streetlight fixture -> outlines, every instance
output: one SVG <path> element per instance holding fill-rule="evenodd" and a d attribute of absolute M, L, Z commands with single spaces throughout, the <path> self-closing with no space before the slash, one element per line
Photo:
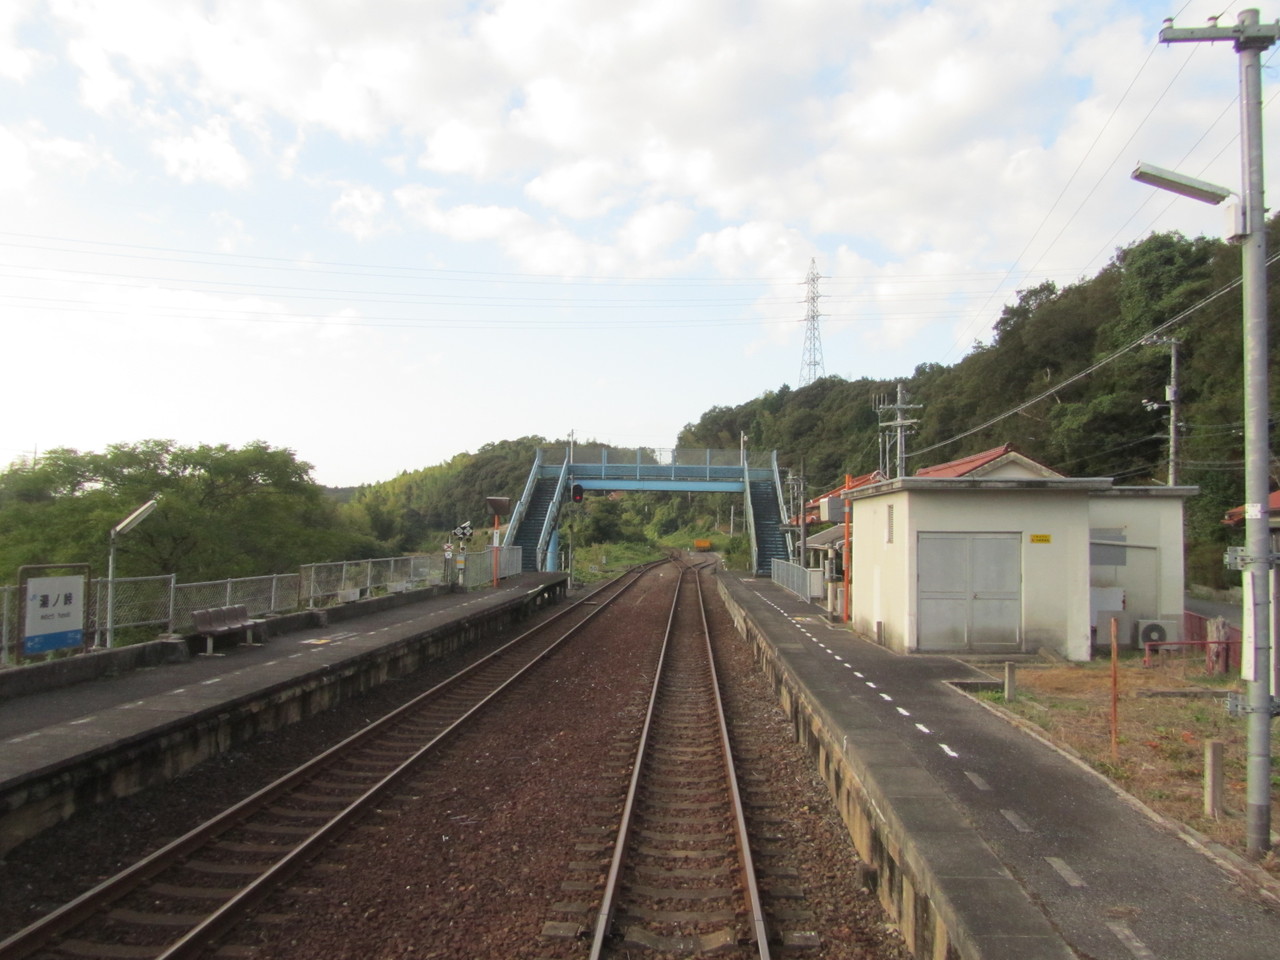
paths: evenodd
<path fill-rule="evenodd" d="M 107 648 L 113 648 L 114 632 L 115 558 L 117 537 L 126 534 L 148 516 L 158 506 L 158 500 L 152 498 L 134 511 L 111 530 L 109 541 L 107 616 Z"/>
<path fill-rule="evenodd" d="M 1251 859 L 1261 859 L 1270 849 L 1271 720 L 1278 710 L 1272 690 L 1270 571 L 1272 564 L 1269 524 L 1269 412 L 1265 210 L 1263 191 L 1261 53 L 1280 40 L 1280 22 L 1261 25 L 1258 9 L 1241 10 L 1236 26 L 1219 27 L 1215 18 L 1204 28 L 1176 29 L 1167 19 L 1159 36 L 1162 43 L 1232 41 L 1239 58 L 1242 159 L 1242 221 L 1235 232 L 1241 244 L 1244 393 L 1245 497 L 1245 544 L 1238 564 L 1244 575 L 1242 621 L 1245 649 L 1253 655 L 1242 672 L 1248 684 L 1248 703 L 1241 710 L 1247 717 L 1246 853 Z M 1210 203 L 1220 203 L 1230 191 L 1141 164 L 1133 178 Z"/>
<path fill-rule="evenodd" d="M 1215 205 L 1219 204 L 1235 193 L 1226 188 L 1150 164 L 1139 162 L 1130 177 L 1134 180 L 1187 197 Z"/>

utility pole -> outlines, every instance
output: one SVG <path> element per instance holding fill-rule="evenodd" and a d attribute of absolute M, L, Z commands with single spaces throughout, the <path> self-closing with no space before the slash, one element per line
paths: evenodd
<path fill-rule="evenodd" d="M 879 426 L 881 434 L 880 455 L 880 472 L 890 478 L 902 477 L 906 471 L 906 439 L 908 428 L 920 422 L 916 419 L 907 419 L 907 411 L 921 409 L 921 405 L 908 403 L 903 385 L 900 381 L 897 385 L 896 403 L 890 403 L 883 396 L 879 399 L 874 409 L 881 418 Z M 891 418 L 887 421 L 883 419 L 886 412 L 890 412 Z M 894 461 L 890 470 L 890 459 Z"/>
<path fill-rule="evenodd" d="M 1167 485 L 1176 486 L 1178 482 L 1179 436 L 1179 420 L 1180 410 L 1178 373 L 1179 345 L 1180 341 L 1171 338 L 1167 341 L 1170 349 L 1170 380 L 1165 392 L 1170 416 L 1169 427 L 1169 464 Z"/>
<path fill-rule="evenodd" d="M 1165 395 L 1166 403 L 1162 405 L 1154 401 L 1144 400 L 1142 405 L 1150 411 L 1154 411 L 1164 405 L 1169 411 L 1169 460 L 1167 486 L 1176 486 L 1178 482 L 1179 443 L 1180 439 L 1180 400 L 1178 375 L 1179 354 L 1178 349 L 1181 341 L 1171 337 L 1152 337 L 1143 342 L 1153 345 L 1167 345 L 1170 349 L 1170 373 Z"/>
<path fill-rule="evenodd" d="M 797 518 L 797 522 L 799 529 L 799 540 L 797 546 L 798 562 L 801 566 L 805 566 L 805 551 L 804 544 L 807 534 L 806 511 L 806 486 L 803 474 L 789 471 L 787 483 L 791 497 L 793 516 Z"/>
<path fill-rule="evenodd" d="M 819 327 L 819 319 L 818 302 L 820 295 L 818 288 L 819 275 L 816 266 L 816 258 L 811 258 L 811 265 L 806 280 L 808 294 L 805 336 L 801 371 L 799 381 L 799 388 L 807 386 L 825 374 Z"/>
<path fill-rule="evenodd" d="M 1244 578 L 1243 618 L 1244 646 L 1253 653 L 1243 672 L 1249 686 L 1247 707 L 1247 751 L 1246 841 L 1248 857 L 1259 860 L 1270 850 L 1270 725 L 1277 708 L 1272 693 L 1270 574 L 1272 559 L 1269 524 L 1268 369 L 1265 206 L 1263 196 L 1263 159 L 1261 77 L 1261 53 L 1280 39 L 1280 22 L 1260 26 L 1258 9 L 1241 10 L 1235 27 L 1219 27 L 1215 16 L 1205 28 L 1176 29 L 1167 18 L 1159 37 L 1165 43 L 1232 41 L 1239 56 L 1243 186 L 1242 279 L 1244 362 L 1245 522 L 1245 543 L 1240 563 Z"/>

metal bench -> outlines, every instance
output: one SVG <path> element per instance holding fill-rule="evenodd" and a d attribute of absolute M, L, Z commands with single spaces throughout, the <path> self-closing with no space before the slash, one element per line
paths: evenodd
<path fill-rule="evenodd" d="M 205 638 L 207 655 L 214 654 L 214 642 L 216 638 L 243 633 L 245 643 L 254 643 L 253 628 L 261 621 L 250 618 L 245 605 L 234 605 L 193 611 L 194 634 Z"/>

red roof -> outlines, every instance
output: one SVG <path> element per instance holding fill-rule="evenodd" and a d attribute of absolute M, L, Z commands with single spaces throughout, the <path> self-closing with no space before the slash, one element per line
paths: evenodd
<path fill-rule="evenodd" d="M 1243 505 L 1227 511 L 1222 522 L 1224 525 L 1235 526 L 1243 523 L 1245 509 Z M 1268 495 L 1268 505 L 1269 513 L 1274 514 L 1280 513 L 1280 489 Z"/>
<path fill-rule="evenodd" d="M 843 483 L 829 491 L 811 499 L 805 504 L 806 508 L 816 508 L 822 500 L 837 496 L 842 492 L 849 489 L 854 489 L 877 482 L 885 479 L 878 469 L 869 473 L 849 479 L 847 483 Z"/>
<path fill-rule="evenodd" d="M 914 476 L 921 477 L 961 477 L 1011 452 L 1016 452 L 1011 444 L 1007 444 L 963 458 L 917 470 Z"/>
<path fill-rule="evenodd" d="M 819 509 L 821 501 L 838 495 L 845 490 L 853 489 L 873 483 L 883 481 L 885 478 L 878 469 L 869 473 L 853 478 L 829 491 L 811 499 L 804 506 L 807 524 L 820 522 L 818 515 L 815 511 Z M 799 517 L 795 517 L 790 521 L 794 524 L 799 524 Z"/>

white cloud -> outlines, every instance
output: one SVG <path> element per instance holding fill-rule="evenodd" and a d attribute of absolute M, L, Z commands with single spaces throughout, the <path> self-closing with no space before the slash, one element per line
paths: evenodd
<path fill-rule="evenodd" d="M 530 181 L 525 188 L 526 193 L 543 205 L 577 219 L 584 219 L 600 216 L 617 206 L 621 200 L 615 192 L 620 185 L 618 173 L 613 163 L 599 157 L 587 157 L 574 162 L 553 167 Z"/>
<path fill-rule="evenodd" d="M 384 216 L 385 198 L 381 192 L 369 186 L 354 186 L 348 185 L 343 188 L 337 200 L 332 204 L 331 211 L 340 228 L 360 241 L 365 241 L 387 228 L 387 222 Z"/>
<path fill-rule="evenodd" d="M 694 213 L 686 206 L 673 201 L 645 207 L 637 211 L 619 230 L 619 246 L 625 255 L 647 264 L 651 263 L 666 255 L 669 249 L 683 240 L 689 227 L 694 219 Z"/>
<path fill-rule="evenodd" d="M 232 141 L 229 125 L 224 117 L 213 117 L 184 134 L 162 137 L 153 144 L 153 149 L 164 161 L 166 172 L 184 183 L 207 182 L 230 188 L 242 186 L 248 182 L 251 172 L 249 165 Z"/>
<path fill-rule="evenodd" d="M 74 264 L 87 275 L 119 273 L 122 285 L 158 270 L 201 290 L 262 288 L 258 295 L 180 299 L 171 290 L 144 311 L 150 324 L 170 309 L 196 332 L 200 309 L 220 323 L 239 305 L 238 326 L 293 349 L 310 373 L 335 360 L 310 348 L 314 326 L 331 336 L 357 329 L 376 388 L 405 373 L 410 358 L 467 355 L 478 327 L 500 331 L 513 356 L 545 360 L 546 338 L 518 339 L 525 326 L 570 326 L 578 335 L 558 341 L 555 361 L 590 370 L 600 355 L 627 354 L 640 377 L 649 341 L 627 324 L 642 313 L 656 324 L 680 322 L 690 350 L 732 359 L 733 380 L 704 379 L 710 403 L 733 402 L 792 379 L 800 359 L 800 285 L 811 257 L 833 278 L 827 369 L 883 375 L 936 356 L 970 329 L 978 336 L 1032 271 L 1072 279 L 1151 227 L 1193 229 L 1212 214 L 1193 204 L 1156 200 L 1126 177 L 1138 158 L 1231 184 L 1235 170 L 1234 53 L 1224 45 L 1192 51 L 1154 44 L 1165 9 L 1153 0 L 925 0 L 904 5 L 842 0 L 706 0 L 489 0 L 371 0 L 363 4 L 283 0 L 14 0 L 0 12 L 0 82 L 5 94 L 0 140 L 0 186 L 21 230 L 151 248 L 150 264 L 87 249 Z M 707 307 L 677 313 L 638 306 L 698 277 Z M 504 436 L 510 421 L 485 422 L 480 410 L 437 456 Z M 614 277 L 657 278 L 669 288 L 613 309 L 606 294 L 627 300 L 636 284 L 610 291 Z M 253 252 L 252 269 L 231 256 L 181 267 L 164 250 Z M 533 433 L 538 415 L 560 423 L 563 397 L 519 411 Z M 309 286 L 342 293 L 300 308 L 289 289 Z M 30 251 L 31 262 L 54 271 L 71 252 Z M 1194 0 L 1178 16 L 1188 25 L 1220 10 Z M 599 423 L 639 416 L 600 402 Z M 585 277 L 596 277 L 590 304 L 576 304 Z M 108 284 L 93 290 L 105 311 L 114 304 Z M 33 325 L 63 314 L 53 308 L 24 318 Z"/>
<path fill-rule="evenodd" d="M 460 119 L 448 119 L 428 137 L 427 148 L 419 159 L 419 166 L 425 169 L 443 173 L 462 173 L 484 180 L 491 165 L 493 135 L 490 131 Z"/>
<path fill-rule="evenodd" d="M 6 78 L 21 83 L 31 76 L 38 65 L 48 65 L 51 59 L 46 52 L 22 44 L 18 37 L 19 28 L 38 6 L 37 0 L 8 0 L 0 9 L 0 78 Z"/>
<path fill-rule="evenodd" d="M 217 234 L 217 250 L 224 253 L 237 253 L 248 245 L 249 239 L 244 221 L 225 211 L 217 211 L 209 218 Z"/>
<path fill-rule="evenodd" d="M 0 191 L 19 194 L 25 191 L 35 176 L 31 160 L 31 152 L 25 140 L 6 128 L 0 126 Z"/>

